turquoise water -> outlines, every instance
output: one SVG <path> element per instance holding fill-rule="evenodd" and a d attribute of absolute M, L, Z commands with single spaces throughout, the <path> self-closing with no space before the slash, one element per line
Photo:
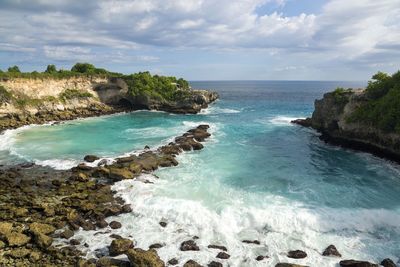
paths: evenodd
<path fill-rule="evenodd" d="M 361 87 L 364 83 L 332 82 L 235 81 L 231 82 L 192 82 L 192 87 L 218 90 L 222 98 L 199 115 L 177 115 L 144 111 L 68 122 L 60 125 L 29 127 L 7 132 L 2 136 L 0 158 L 4 162 L 28 160 L 58 168 L 70 167 L 79 162 L 87 153 L 109 158 L 141 149 L 146 145 L 153 147 L 169 142 L 173 137 L 200 123 L 211 124 L 212 138 L 206 142 L 204 150 L 182 154 L 178 159 L 180 163 L 177 167 L 158 170 L 156 174 L 160 179 L 148 175 L 144 176 L 155 184 L 145 184 L 139 180 L 116 183 L 115 188 L 134 208 L 135 212 L 116 218 L 124 223 L 118 231 L 122 236 L 132 234 L 138 246 L 146 248 L 150 244 L 164 242 L 166 246 L 158 250 L 164 261 L 176 256 L 181 262 L 192 258 L 203 264 L 215 259 L 216 252 L 206 248 L 208 244 L 215 243 L 226 245 L 232 257 L 226 262 L 233 266 L 271 266 L 281 261 L 318 266 L 336 266 L 338 260 L 320 256 L 321 251 L 330 244 L 335 244 L 344 257 L 375 261 L 390 257 L 397 262 L 400 252 L 400 167 L 369 155 L 327 145 L 320 141 L 316 132 L 289 123 L 291 119 L 309 116 L 312 112 L 314 100 L 338 86 Z M 95 249 L 103 248 L 111 242 L 108 238 L 82 231 L 77 235 L 91 246 L 85 249 L 90 255 Z M 194 235 L 199 236 L 200 252 L 179 252 L 179 243 Z M 285 253 L 293 249 L 305 249 L 309 255 L 305 260 L 286 259 Z M 260 247 L 242 244 L 242 239 L 256 239 L 261 241 Z M 269 255 L 269 259 L 258 263 L 253 259 L 259 255 Z M 157 224 L 161 220 L 168 221 L 168 227 L 164 229 Z"/>

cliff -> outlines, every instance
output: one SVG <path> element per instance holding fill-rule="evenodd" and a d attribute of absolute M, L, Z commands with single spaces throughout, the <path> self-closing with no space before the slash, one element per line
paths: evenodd
<path fill-rule="evenodd" d="M 315 109 L 311 117 L 304 120 L 296 120 L 292 122 L 308 127 L 310 127 L 321 133 L 321 139 L 332 144 L 372 153 L 376 155 L 400 162 L 400 135 L 398 131 L 392 130 L 385 130 L 376 123 L 369 121 L 369 115 L 364 115 L 360 112 L 370 107 L 372 101 L 376 108 L 376 100 L 372 100 L 368 89 L 350 89 L 346 90 L 338 89 L 335 91 L 324 94 L 323 98 L 314 102 Z M 382 119 L 385 114 L 381 113 Z M 388 107 L 387 112 L 390 112 Z"/>
<path fill-rule="evenodd" d="M 197 113 L 219 97 L 216 93 L 203 90 L 196 90 L 186 89 L 180 92 L 179 88 L 173 89 L 175 94 L 170 99 L 166 99 L 151 91 L 145 92 L 136 95 L 132 93 L 134 86 L 129 86 L 124 78 L 93 75 L 83 76 L 56 78 L 47 77 L 35 78 L 18 77 L 10 78 L 0 78 L 0 130 L 17 127 L 34 123 L 38 124 L 51 121 L 68 120 L 80 117 L 96 116 L 118 112 L 141 109 L 159 110 L 176 113 Z"/>

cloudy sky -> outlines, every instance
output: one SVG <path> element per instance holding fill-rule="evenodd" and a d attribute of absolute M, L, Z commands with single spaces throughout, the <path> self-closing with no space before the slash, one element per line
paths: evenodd
<path fill-rule="evenodd" d="M 0 0 L 0 70 L 16 64 L 24 71 L 43 70 L 47 64 L 55 64 L 59 67 L 68 68 L 75 62 L 91 62 L 97 66 L 126 73 L 148 70 L 154 73 L 180 76 L 192 80 L 284 79 L 289 80 L 366 80 L 378 70 L 393 72 L 400 69 L 400 0 L 208 0 Z"/>

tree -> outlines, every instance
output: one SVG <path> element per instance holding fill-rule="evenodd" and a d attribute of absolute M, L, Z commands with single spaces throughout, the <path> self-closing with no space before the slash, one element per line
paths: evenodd
<path fill-rule="evenodd" d="M 56 67 L 55 65 L 51 64 L 52 65 L 48 65 L 45 71 L 47 73 L 53 73 L 57 72 Z"/>
<path fill-rule="evenodd" d="M 21 72 L 18 66 L 14 65 L 16 66 L 13 66 L 8 68 L 8 72 L 16 73 L 20 73 Z"/>
<path fill-rule="evenodd" d="M 71 69 L 72 72 L 85 73 L 94 73 L 96 68 L 95 67 L 94 65 L 87 63 L 76 63 Z"/>

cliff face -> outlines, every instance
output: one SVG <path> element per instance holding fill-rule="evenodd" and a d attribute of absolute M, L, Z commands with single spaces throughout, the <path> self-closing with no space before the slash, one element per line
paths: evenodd
<path fill-rule="evenodd" d="M 308 127 L 312 127 L 321 133 L 321 139 L 334 144 L 368 152 L 400 162 L 400 135 L 393 132 L 385 132 L 373 126 L 358 122 L 353 122 L 350 118 L 352 113 L 367 100 L 364 90 L 351 90 L 339 93 L 335 92 L 326 93 L 321 100 L 315 100 L 315 109 L 311 117 L 304 120 L 297 120 L 292 122 Z"/>

